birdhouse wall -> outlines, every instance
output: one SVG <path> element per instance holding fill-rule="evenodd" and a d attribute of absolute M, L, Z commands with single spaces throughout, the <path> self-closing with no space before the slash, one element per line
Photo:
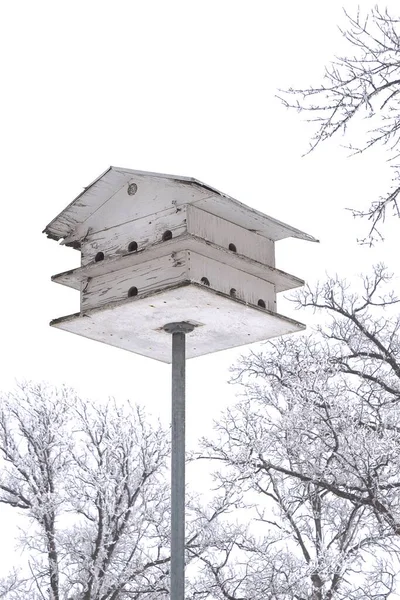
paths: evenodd
<path fill-rule="evenodd" d="M 214 260 L 197 253 L 189 252 L 189 277 L 191 282 L 205 285 L 205 280 L 208 281 L 207 287 L 236 299 L 255 306 L 260 306 L 259 301 L 266 308 L 271 311 L 276 311 L 276 299 L 275 286 L 269 282 L 227 265 L 222 262 Z"/>
<path fill-rule="evenodd" d="M 271 240 L 198 208 L 192 205 L 187 205 L 180 207 L 170 208 L 164 211 L 114 226 L 105 228 L 104 230 L 88 234 L 81 245 L 83 267 L 99 259 L 111 258 L 127 254 L 133 244 L 135 250 L 140 252 L 158 243 L 162 243 L 164 239 L 176 238 L 186 233 L 233 251 L 269 266 L 275 266 L 274 242 Z"/>
<path fill-rule="evenodd" d="M 114 302 L 126 299 L 131 288 L 137 288 L 139 296 L 146 296 L 164 289 L 181 284 L 187 279 L 187 251 L 181 251 L 176 253 L 172 253 L 155 260 L 147 261 L 135 267 L 122 269 L 90 279 L 83 287 L 81 295 L 81 310 L 90 309 Z"/>
<path fill-rule="evenodd" d="M 220 262 L 190 251 L 180 251 L 171 253 L 161 258 L 145 262 L 133 269 L 129 268 L 123 269 L 90 279 L 82 286 L 81 297 L 81 311 L 101 307 L 112 303 L 134 298 L 148 297 L 151 303 L 151 295 L 160 293 L 171 288 L 194 283 L 207 287 L 222 294 L 230 296 L 234 300 L 239 300 L 257 306 L 262 306 L 272 311 L 276 311 L 276 302 L 275 285 Z"/>
<path fill-rule="evenodd" d="M 175 210 L 189 203 L 202 200 L 214 195 L 210 190 L 188 181 L 180 181 L 173 178 L 155 177 L 150 174 L 136 175 L 115 191 L 114 185 L 108 186 L 104 181 L 101 190 L 102 203 L 94 209 L 78 224 L 72 236 L 73 239 L 82 240 L 88 234 L 99 233 L 107 229 L 163 212 L 169 210 Z M 75 209 L 78 211 L 90 207 L 100 191 L 95 189 L 91 193 L 90 188 L 85 194 L 85 201 L 81 200 Z M 133 190 L 130 194 L 131 186 L 135 186 Z"/>
<path fill-rule="evenodd" d="M 224 248 L 229 249 L 234 248 L 235 252 L 262 263 L 274 267 L 275 265 L 275 254 L 273 241 L 252 231 L 243 228 L 215 215 L 200 209 L 190 204 L 187 208 L 187 226 L 188 232 L 195 236 L 218 245 Z"/>
<path fill-rule="evenodd" d="M 81 261 L 82 267 L 96 260 L 96 256 L 99 252 L 103 253 L 105 258 L 110 258 L 123 255 L 128 253 L 131 242 L 136 242 L 138 251 L 142 251 L 151 246 L 157 243 L 162 243 L 165 232 L 170 231 L 174 238 L 187 232 L 186 214 L 186 206 L 178 209 L 173 207 L 156 214 L 148 215 L 140 219 L 137 219 L 107 228 L 97 232 L 91 233 L 82 241 L 81 248 L 82 256 Z"/>

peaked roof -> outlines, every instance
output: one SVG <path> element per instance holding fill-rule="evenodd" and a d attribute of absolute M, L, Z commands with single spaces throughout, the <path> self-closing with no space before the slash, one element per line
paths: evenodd
<path fill-rule="evenodd" d="M 188 186 L 188 194 L 181 196 L 180 204 L 193 204 L 204 210 L 275 241 L 283 238 L 292 237 L 314 242 L 318 241 L 312 236 L 253 209 L 207 185 L 193 178 L 120 168 L 112 166 L 88 186 L 56 217 L 51 221 L 43 231 L 50 239 L 63 240 L 65 244 L 80 249 L 80 242 L 83 235 L 81 226 L 97 211 L 113 198 L 116 193 L 137 177 L 143 180 L 155 180 L 162 184 L 168 184 L 169 194 L 174 187 L 182 191 L 182 186 Z"/>

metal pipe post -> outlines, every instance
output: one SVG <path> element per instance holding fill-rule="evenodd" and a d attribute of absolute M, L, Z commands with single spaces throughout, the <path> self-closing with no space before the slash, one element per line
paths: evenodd
<path fill-rule="evenodd" d="M 170 323 L 164 327 L 165 331 L 172 334 L 172 427 L 171 434 L 172 438 L 171 461 L 171 579 L 170 587 L 171 591 L 170 600 L 184 600 L 185 588 L 185 578 L 184 574 L 185 566 L 185 365 L 186 361 L 185 352 L 185 335 L 194 329 L 194 325 L 184 322 L 179 323 Z"/>

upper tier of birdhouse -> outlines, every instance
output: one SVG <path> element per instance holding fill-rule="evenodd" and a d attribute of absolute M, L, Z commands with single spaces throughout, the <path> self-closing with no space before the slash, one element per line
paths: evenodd
<path fill-rule="evenodd" d="M 52 277 L 54 281 L 81 290 L 80 313 L 54 321 L 53 325 L 88 337 L 169 362 L 170 352 L 167 334 L 161 329 L 168 321 L 193 321 L 197 327 L 188 337 L 188 357 L 257 341 L 287 332 L 302 329 L 301 324 L 276 314 L 276 293 L 303 285 L 303 281 L 275 268 L 275 242 L 288 236 L 315 242 L 313 237 L 250 208 L 241 203 L 194 179 L 111 167 L 85 190 L 43 230 L 49 237 L 81 251 L 81 267 Z"/>

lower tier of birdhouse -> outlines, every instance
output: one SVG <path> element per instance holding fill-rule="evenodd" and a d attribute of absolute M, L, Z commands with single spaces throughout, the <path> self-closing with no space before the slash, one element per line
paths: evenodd
<path fill-rule="evenodd" d="M 135 266 L 126 267 L 91 278 L 82 283 L 81 294 L 81 311 L 97 308 L 123 300 L 127 298 L 149 296 L 174 286 L 178 286 L 188 283 L 195 283 L 226 295 L 234 299 L 272 311 L 276 311 L 276 299 L 275 284 L 228 265 L 223 262 L 189 250 L 181 250 L 172 252 L 151 260 L 145 261 Z"/>
<path fill-rule="evenodd" d="M 109 292 L 107 300 L 100 306 L 83 309 L 81 313 L 54 320 L 50 325 L 76 334 L 167 363 L 171 362 L 171 335 L 162 329 L 169 322 L 189 321 L 196 327 L 187 337 L 187 359 L 268 339 L 285 334 L 300 331 L 305 328 L 302 324 L 260 306 L 255 302 L 247 303 L 238 297 L 244 289 L 236 282 L 236 295 L 216 290 L 206 284 L 188 281 L 174 282 L 172 277 L 170 287 L 161 290 L 151 289 L 151 279 L 147 292 L 140 293 L 140 280 L 136 272 L 130 280 L 120 281 L 119 285 L 123 298 L 117 299 L 117 294 Z M 180 257 L 175 257 L 171 268 L 179 270 L 182 266 L 178 264 Z M 132 295 L 127 294 L 134 287 L 138 292 Z M 256 300 L 259 292 L 252 296 Z M 94 294 L 101 293 L 92 289 Z"/>

